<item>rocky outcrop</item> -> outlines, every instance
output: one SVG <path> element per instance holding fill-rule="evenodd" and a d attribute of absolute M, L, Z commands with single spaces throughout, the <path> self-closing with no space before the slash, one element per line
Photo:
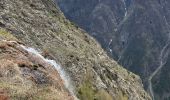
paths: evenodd
<path fill-rule="evenodd" d="M 0 21 L 1 25 L 0 38 L 10 40 L 20 41 L 26 45 L 32 47 L 37 48 L 44 52 L 44 56 L 58 61 L 67 72 L 72 80 L 71 83 L 75 88 L 75 94 L 82 100 L 95 100 L 93 99 L 102 100 L 139 100 L 150 100 L 150 98 L 143 88 L 140 78 L 136 75 L 124 69 L 113 60 L 108 57 L 99 44 L 84 31 L 67 20 L 56 6 L 55 3 L 50 0 L 0 0 Z M 69 98 L 71 96 L 67 96 L 68 92 L 64 92 L 63 95 Z M 47 70 L 46 72 L 51 75 L 56 76 L 52 73 Z M 55 98 L 55 96 L 49 96 Z M 43 80 L 48 80 L 47 78 Z M 61 90 L 63 88 L 61 85 Z"/>

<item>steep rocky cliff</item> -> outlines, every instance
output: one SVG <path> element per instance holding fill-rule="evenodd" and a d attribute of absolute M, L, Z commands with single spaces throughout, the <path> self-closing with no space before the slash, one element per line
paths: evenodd
<path fill-rule="evenodd" d="M 63 84 L 64 84 L 60 76 L 56 70 L 51 66 L 39 64 L 36 59 L 30 58 L 29 53 L 16 47 L 20 42 L 26 46 L 33 47 L 43 52 L 42 55 L 46 58 L 52 59 L 62 66 L 68 74 L 71 80 L 70 83 L 73 86 L 75 95 L 82 100 L 140 100 L 150 100 L 150 98 L 143 88 L 140 78 L 136 75 L 124 69 L 113 60 L 109 58 L 106 54 L 102 49 L 99 44 L 84 31 L 67 20 L 65 18 L 61 12 L 56 6 L 53 1 L 49 0 L 0 0 L 0 40 L 6 40 L 6 42 L 0 41 L 2 45 L 0 55 L 0 61 L 3 61 L 0 65 L 2 69 L 2 81 L 0 81 L 0 89 L 7 92 L 4 93 L 7 98 L 16 99 L 33 100 L 31 99 L 59 100 L 66 100 L 73 99 L 73 95 L 67 89 Z M 10 41 L 16 41 L 19 43 L 15 43 L 10 44 Z M 24 86 L 32 86 L 29 90 Z M 12 72 L 7 68 L 11 68 Z M 26 72 L 28 75 L 24 75 Z M 7 63 L 6 61 L 11 62 Z M 22 91 L 21 93 L 20 88 Z M 44 96 L 41 98 L 39 97 Z"/>
<path fill-rule="evenodd" d="M 169 42 L 170 38 L 169 39 L 170 33 L 170 9 L 169 11 L 170 5 L 170 1 L 166 0 L 55 0 L 60 6 L 62 10 L 65 14 L 67 18 L 74 22 L 86 30 L 100 42 L 103 48 L 107 51 L 109 55 L 115 59 L 120 64 L 128 69 L 133 72 L 141 76 L 148 92 L 151 92 L 151 96 L 157 100 L 169 100 L 170 96 L 169 73 L 169 68 L 170 58 L 169 54 L 170 48 Z M 152 94 L 152 90 L 154 91 Z"/>

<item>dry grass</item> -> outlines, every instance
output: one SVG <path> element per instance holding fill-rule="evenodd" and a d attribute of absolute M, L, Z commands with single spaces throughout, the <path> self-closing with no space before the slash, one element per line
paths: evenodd
<path fill-rule="evenodd" d="M 45 86 L 46 85 L 42 86 L 38 86 L 38 88 L 35 84 L 29 85 L 32 83 L 25 83 L 27 84 L 21 83 L 17 84 L 13 83 L 10 84 L 10 82 L 0 82 L 0 89 L 2 89 L 8 91 L 8 96 L 5 96 L 11 98 L 13 100 L 62 100 L 64 98 L 67 100 L 72 100 L 71 96 L 69 97 L 68 93 L 56 88 L 52 86 L 47 86 L 49 85 Z M 0 100 L 1 100 L 1 94 L 0 96 Z M 6 100 L 5 98 L 4 100 Z M 3 96 L 2 97 L 3 99 Z"/>
<path fill-rule="evenodd" d="M 37 68 L 42 66 L 38 66 L 41 61 L 38 60 L 40 59 L 31 59 L 33 58 L 31 54 L 27 54 L 23 51 L 21 51 L 13 46 L 9 45 L 5 42 L 0 42 L 0 90 L 2 90 L 7 91 L 5 95 L 0 93 L 0 100 L 8 100 L 8 96 L 10 100 L 64 100 L 73 100 L 73 97 L 69 95 L 68 91 L 66 91 L 64 86 L 58 73 L 54 70 L 52 66 L 45 66 L 48 64 L 45 64 L 43 68 Z"/>

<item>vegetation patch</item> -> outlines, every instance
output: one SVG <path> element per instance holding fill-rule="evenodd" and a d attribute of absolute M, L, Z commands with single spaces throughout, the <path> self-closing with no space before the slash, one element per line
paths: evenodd
<path fill-rule="evenodd" d="M 78 90 L 78 98 L 81 100 L 112 100 L 112 96 L 106 91 L 104 89 L 98 90 L 95 89 L 95 87 L 93 87 L 92 82 L 92 77 L 91 79 L 90 74 L 89 74 L 87 75 L 86 76 L 85 81 L 80 87 Z"/>
<path fill-rule="evenodd" d="M 0 29 L 0 39 L 11 40 L 17 40 L 12 34 L 3 29 Z"/>

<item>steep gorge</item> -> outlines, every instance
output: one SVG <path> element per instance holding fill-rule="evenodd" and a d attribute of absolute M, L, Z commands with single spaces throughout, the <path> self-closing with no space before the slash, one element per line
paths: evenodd
<path fill-rule="evenodd" d="M 127 69 L 139 75 L 142 79 L 145 85 L 145 89 L 149 91 L 150 86 L 148 82 L 152 83 L 153 89 L 155 96 L 155 100 L 169 100 L 170 87 L 169 82 L 170 82 L 169 77 L 170 72 L 165 69 L 169 69 L 170 63 L 169 50 L 169 46 L 166 48 L 167 42 L 169 42 L 170 25 L 170 1 L 166 0 L 54 0 L 56 1 L 67 18 L 85 30 L 98 41 L 108 54 L 121 65 Z M 163 65 L 159 65 L 162 61 L 160 55 L 163 51 L 163 58 L 165 57 L 167 58 L 162 62 L 166 63 Z M 166 49 L 164 52 L 163 48 Z"/>
<path fill-rule="evenodd" d="M 151 99 L 148 95 L 144 90 L 141 81 L 140 77 L 126 70 L 119 65 L 114 60 L 110 59 L 98 43 L 83 30 L 73 24 L 67 20 L 59 9 L 57 5 L 51 0 L 0 0 L 0 40 L 12 41 L 16 41 L 18 43 L 12 45 L 12 47 L 6 43 L 0 41 L 0 43 L 4 44 L 6 48 L 1 48 L 3 52 L 0 52 L 0 60 L 5 61 L 7 58 L 9 61 L 17 59 L 20 61 L 24 62 L 24 66 L 21 62 L 21 66 L 14 66 L 19 64 L 15 62 L 9 66 L 13 69 L 17 69 L 19 73 L 11 75 L 15 77 L 19 76 L 19 79 L 24 80 L 21 82 L 17 80 L 18 84 L 15 89 L 11 88 L 16 85 L 16 81 L 6 81 L 11 79 L 11 77 L 7 77 L 2 75 L 0 83 L 10 84 L 6 87 L 4 85 L 0 86 L 0 90 L 6 91 L 7 96 L 12 99 L 35 100 L 39 99 L 42 100 L 62 100 L 63 98 L 66 100 L 72 100 L 73 97 L 64 84 L 62 80 L 62 76 L 59 77 L 60 72 L 57 72 L 54 67 L 46 65 L 43 66 L 35 61 L 39 59 L 30 59 L 28 54 L 23 53 L 26 51 L 19 51 L 14 47 L 18 44 L 23 44 L 27 47 L 35 48 L 42 51 L 43 58 L 52 59 L 62 66 L 62 67 L 69 76 L 70 77 L 71 85 L 75 88 L 74 91 L 75 95 L 82 100 L 122 100 L 149 100 Z M 26 71 L 29 77 L 23 76 L 22 71 Z M 7 67 L 0 63 L 0 67 L 5 68 L 1 70 L 3 71 Z M 32 83 L 28 91 L 25 86 L 30 86 L 30 83 Z M 9 56 L 14 58 L 8 59 L 8 58 Z M 22 59 L 23 56 L 26 59 Z M 8 72 L 8 69 L 4 71 Z M 24 92 L 19 90 L 25 90 Z M 27 48 L 26 50 L 31 50 Z M 49 68 L 51 70 L 46 70 Z M 49 77 L 46 79 L 47 75 Z M 42 84 L 37 84 L 40 82 Z M 4 55 L 6 56 L 4 59 Z M 40 78 L 37 76 L 41 76 Z M 8 51 L 13 50 L 10 52 Z M 18 55 L 21 54 L 22 56 Z"/>

